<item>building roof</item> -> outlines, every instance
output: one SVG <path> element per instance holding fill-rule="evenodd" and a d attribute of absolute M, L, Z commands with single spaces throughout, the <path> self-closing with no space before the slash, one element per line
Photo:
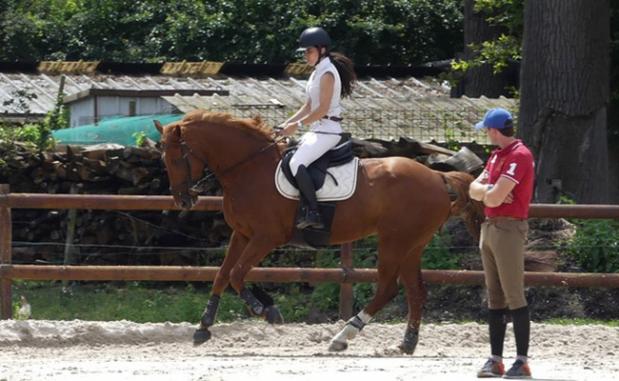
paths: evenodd
<path fill-rule="evenodd" d="M 369 76 L 359 80 L 352 96 L 343 100 L 344 114 L 344 127 L 358 137 L 391 138 L 406 136 L 424 141 L 473 140 L 485 142 L 485 135 L 474 132 L 470 127 L 480 119 L 488 108 L 501 107 L 516 111 L 516 100 L 504 98 L 495 99 L 481 98 L 449 98 L 449 85 L 432 78 L 419 79 L 411 76 L 400 78 L 389 77 L 377 78 Z M 202 76 L 147 74 L 129 75 L 92 73 L 65 73 L 64 96 L 66 103 L 97 94 L 124 96 L 160 96 L 183 112 L 198 108 L 228 112 L 241 117 L 259 114 L 269 123 L 275 125 L 284 121 L 303 103 L 306 78 L 261 76 L 255 77 L 222 75 Z M 39 117 L 52 110 L 56 101 L 61 75 L 52 73 L 0 72 L 0 117 Z"/>
<path fill-rule="evenodd" d="M 225 96 L 229 95 L 229 91 L 220 89 L 199 89 L 195 88 L 179 89 L 127 89 L 105 88 L 91 88 L 64 97 L 64 103 L 69 104 L 82 99 L 94 96 L 109 96 L 132 97 L 161 97 L 174 95 L 185 96 L 195 95 L 208 96 L 215 94 Z"/>
<path fill-rule="evenodd" d="M 358 81 L 352 96 L 342 101 L 344 119 L 343 124 L 344 128 L 356 136 L 367 138 L 396 139 L 401 136 L 406 136 L 423 141 L 476 141 L 480 143 L 487 143 L 487 138 L 483 132 L 475 132 L 471 127 L 480 120 L 489 108 L 500 107 L 516 111 L 516 100 L 502 97 L 497 99 L 482 98 L 449 98 L 449 87 L 433 79 L 420 80 L 413 77 L 398 79 L 394 78 L 378 79 L 369 77 Z M 240 79 L 231 77 L 215 80 L 218 85 L 229 90 L 229 96 L 201 96 L 197 95 L 185 96 L 179 94 L 162 97 L 184 113 L 198 108 L 228 112 L 238 116 L 249 117 L 258 114 L 270 124 L 277 125 L 283 122 L 304 103 L 306 80 L 293 78 L 282 79 L 266 78 L 261 79 L 251 78 Z"/>
<path fill-rule="evenodd" d="M 64 74 L 65 81 L 63 91 L 65 102 L 71 102 L 86 96 L 97 94 L 102 95 L 137 96 L 141 93 L 145 96 L 156 96 L 169 95 L 177 93 L 186 95 L 190 93 L 207 94 L 217 93 L 224 94 L 227 90 L 220 86 L 215 87 L 201 79 L 164 76 L 140 75 L 135 76 L 94 74 L 95 75 L 77 74 Z M 53 109 L 59 91 L 61 75 L 55 75 L 43 73 L 0 73 L 0 114 L 43 115 Z"/>

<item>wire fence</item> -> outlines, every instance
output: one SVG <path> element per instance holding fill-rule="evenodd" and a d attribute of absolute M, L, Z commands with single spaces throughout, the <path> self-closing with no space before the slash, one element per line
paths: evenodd
<path fill-rule="evenodd" d="M 461 143 L 474 141 L 480 144 L 489 144 L 485 132 L 478 132 L 472 126 L 483 118 L 485 110 L 471 109 L 446 110 L 420 109 L 408 109 L 400 107 L 386 108 L 367 108 L 357 107 L 346 110 L 342 124 L 343 129 L 359 139 L 367 139 L 396 140 L 402 137 L 409 138 L 424 142 L 435 142 L 444 143 L 457 142 Z M 290 107 L 278 105 L 239 105 L 237 106 L 217 109 L 216 111 L 226 112 L 241 118 L 251 118 L 258 115 L 270 126 L 276 126 L 282 123 L 297 110 Z"/>
<path fill-rule="evenodd" d="M 81 259 L 95 256 L 103 258 L 119 257 L 132 258 L 139 261 L 139 257 L 149 257 L 161 255 L 205 255 L 202 259 L 207 261 L 200 264 L 207 266 L 218 266 L 223 258 L 228 247 L 224 245 L 210 247 L 200 246 L 129 245 L 123 244 L 108 244 L 68 243 L 55 241 L 24 241 L 14 240 L 12 246 L 15 251 L 13 263 L 18 264 L 40 263 L 59 264 L 64 264 L 63 255 L 67 249 L 73 250 L 72 256 L 75 261 L 79 263 Z M 289 246 L 285 246 L 273 250 L 268 256 L 290 256 L 289 260 L 290 264 L 324 255 L 332 255 L 339 260 L 340 246 L 331 246 L 318 249 L 311 249 Z M 478 251 L 478 244 L 462 245 L 451 245 L 442 243 L 441 235 L 437 235 L 432 243 L 424 251 L 425 256 L 441 255 L 452 258 L 463 253 L 476 255 Z M 358 241 L 352 249 L 353 256 L 361 256 L 366 263 L 369 257 L 375 259 L 367 265 L 374 265 L 378 252 L 378 247 L 375 242 Z M 601 251 L 618 251 L 617 241 L 609 238 L 606 242 L 601 242 L 594 244 L 579 244 L 578 248 L 582 250 Z M 565 242 L 546 242 L 543 244 L 535 243 L 533 251 L 544 251 L 551 250 L 563 253 L 567 252 L 569 243 Z M 20 250 L 26 248 L 44 249 L 48 254 L 48 259 L 27 260 L 20 257 Z"/>
<path fill-rule="evenodd" d="M 1 266 L 2 318 L 10 318 L 12 314 L 12 280 L 115 281 L 129 281 L 133 280 L 201 282 L 214 280 L 218 267 L 196 267 L 167 262 L 160 257 L 160 262 L 140 262 L 140 266 L 135 266 L 138 261 L 129 260 L 120 265 L 107 262 L 96 262 L 103 257 L 99 256 L 93 261 L 81 262 L 82 266 L 21 265 L 11 261 L 22 260 L 20 253 L 12 248 L 15 244 L 11 233 L 12 219 L 11 209 L 71 209 L 75 208 L 101 210 L 166 210 L 158 214 L 168 220 L 172 217 L 166 211 L 174 209 L 171 197 L 150 196 L 149 200 L 139 197 L 109 195 L 105 196 L 51 195 L 11 195 L 8 186 L 0 186 L 0 194 L 4 195 L 0 206 Z M 341 318 L 346 319 L 352 315 L 354 298 L 358 289 L 352 287 L 353 283 L 374 283 L 377 278 L 377 271 L 371 268 L 376 260 L 375 242 L 371 238 L 363 243 L 368 245 L 368 249 L 351 255 L 349 244 L 342 245 L 339 257 L 330 252 L 295 256 L 283 251 L 274 251 L 260 265 L 264 267 L 275 264 L 274 268 L 255 268 L 250 271 L 247 280 L 258 282 L 297 282 L 308 284 L 327 282 L 339 283 L 339 313 Z M 555 272 L 528 272 L 524 277 L 528 285 L 539 286 L 583 287 L 619 287 L 619 275 L 608 271 L 608 266 L 603 266 L 603 274 Z M 531 207 L 531 218 L 542 217 L 549 219 L 560 217 L 598 219 L 619 217 L 619 207 L 610 205 L 566 205 L 538 204 Z M 425 281 L 431 284 L 483 284 L 483 271 L 434 270 L 426 268 L 422 273 Z M 137 239 L 138 226 L 117 225 L 98 217 L 95 221 L 95 228 L 108 225 L 114 226 L 111 247 L 120 242 L 120 234 Z M 453 260 L 445 262 L 445 258 L 452 258 L 444 249 L 451 244 L 440 240 L 430 245 L 431 250 L 428 254 L 437 253 L 434 265 L 454 265 Z M 214 197 L 202 197 L 198 203 L 195 211 L 221 211 L 221 199 Z M 57 237 L 49 242 L 59 241 L 63 228 L 53 230 Z M 66 244 L 84 244 L 85 242 L 71 242 L 71 234 L 67 231 Z M 37 257 L 39 253 L 36 249 L 29 260 L 47 260 Z M 125 246 L 139 246 L 139 242 L 149 243 L 150 237 L 145 241 L 137 241 Z M 217 258 L 208 258 L 221 263 L 221 252 L 216 251 Z M 179 226 L 178 219 L 173 218 L 175 222 L 172 230 L 177 230 Z M 50 225 L 49 220 L 33 225 Z M 58 218 L 58 214 L 50 214 L 46 217 Z M 113 256 L 114 252 L 105 254 L 105 258 Z M 93 224 L 87 223 L 85 227 L 90 230 Z M 192 257 L 196 257 L 195 252 L 189 252 Z M 427 254 L 422 261 L 427 264 Z M 467 246 L 465 243 L 451 246 Z M 51 260 L 60 259 L 52 255 Z M 171 244 L 177 248 L 183 245 Z M 223 249 L 215 246 L 214 250 Z"/>

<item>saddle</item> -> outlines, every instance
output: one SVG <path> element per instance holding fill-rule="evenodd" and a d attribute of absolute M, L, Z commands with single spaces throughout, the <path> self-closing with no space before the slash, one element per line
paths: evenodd
<path fill-rule="evenodd" d="M 325 227 L 321 229 L 308 228 L 301 230 L 295 228 L 290 244 L 297 246 L 314 248 L 323 247 L 329 245 L 331 227 L 336 206 L 335 200 L 342 200 L 351 197 L 356 187 L 356 177 L 359 158 L 354 156 L 350 134 L 345 134 L 339 144 L 309 166 L 308 171 L 317 191 L 318 205 Z M 299 197 L 292 193 L 292 189 L 298 194 L 296 181 L 290 169 L 289 163 L 297 148 L 296 146 L 287 149 L 279 166 L 275 178 L 277 189 L 284 197 L 294 199 Z M 300 202 L 297 214 L 302 213 L 302 206 Z M 294 186 L 287 190 L 285 182 L 289 183 L 288 187 Z M 327 175 L 330 179 L 327 183 Z"/>
<path fill-rule="evenodd" d="M 308 169 L 316 190 L 320 190 L 323 186 L 327 175 L 330 176 L 337 185 L 337 179 L 327 170 L 331 167 L 337 167 L 352 161 L 355 157 L 352 148 L 352 142 L 350 139 L 351 134 L 343 134 L 342 138 L 336 147 L 332 149 L 311 164 Z M 284 152 L 281 165 L 281 170 L 288 181 L 296 188 L 297 184 L 289 165 L 291 158 L 299 147 L 296 146 L 287 148 Z"/>

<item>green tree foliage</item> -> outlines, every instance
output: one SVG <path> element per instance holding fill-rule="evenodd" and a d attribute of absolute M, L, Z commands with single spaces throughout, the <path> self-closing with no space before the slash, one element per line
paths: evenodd
<path fill-rule="evenodd" d="M 619 272 L 619 222 L 611 220 L 592 220 L 588 221 L 576 221 L 577 230 L 575 235 L 567 244 L 567 253 L 574 258 L 579 266 L 585 271 L 606 273 Z"/>
<path fill-rule="evenodd" d="M 507 67 L 510 60 L 520 61 L 521 57 L 521 50 L 523 27 L 524 0 L 475 0 L 475 10 L 487 15 L 486 20 L 489 24 L 500 27 L 505 31 L 495 40 L 486 41 L 472 48 L 479 53 L 476 58 L 468 61 L 462 60 L 455 60 L 452 65 L 456 71 L 465 71 L 471 67 L 487 63 L 492 64 L 495 72 L 499 73 Z M 619 57 L 619 2 L 613 1 L 611 5 L 611 59 L 614 63 L 611 67 L 611 85 L 612 93 L 611 100 L 614 104 L 619 105 Z"/>
<path fill-rule="evenodd" d="M 214 60 L 265 63 L 287 62 L 294 59 L 294 50 L 299 33 L 307 26 L 321 25 L 331 33 L 335 41 L 335 49 L 345 52 L 359 64 L 406 64 L 453 57 L 460 48 L 462 29 L 462 16 L 460 0 L 321 0 L 293 0 L 282 2 L 259 0 L 218 0 L 205 2 L 190 0 L 174 0 L 163 2 L 156 0 L 21 0 L 0 0 L 0 40 L 3 45 L 0 55 L 2 61 L 55 59 L 78 60 L 106 60 L 128 62 L 172 60 Z"/>
<path fill-rule="evenodd" d="M 504 31 L 494 40 L 489 40 L 470 47 L 477 53 L 476 57 L 471 60 L 455 60 L 452 64 L 453 70 L 464 72 L 472 67 L 476 67 L 486 64 L 492 65 L 494 73 L 498 74 L 507 68 L 510 61 L 519 61 L 521 58 L 521 45 L 523 29 L 523 20 L 524 0 L 475 0 L 475 4 L 474 8 L 476 12 L 487 15 L 486 20 L 490 25 L 499 27 Z"/>
<path fill-rule="evenodd" d="M 36 25 L 33 20 L 17 11 L 13 10 L 8 10 L 3 12 L 0 18 L 0 43 L 3 47 L 0 54 L 4 60 L 13 61 L 24 61 L 31 60 L 39 56 L 38 47 L 36 43 L 37 38 Z"/>
<path fill-rule="evenodd" d="M 495 40 L 486 41 L 478 45 L 471 47 L 479 53 L 473 60 L 452 60 L 452 67 L 455 72 L 453 76 L 458 77 L 472 67 L 479 66 L 486 63 L 491 64 L 495 73 L 499 73 L 506 69 L 510 61 L 521 61 L 522 43 L 524 0 L 475 0 L 475 10 L 489 16 L 486 19 L 489 24 L 501 27 L 504 32 Z M 614 144 L 619 144 L 619 1 L 610 1 L 611 11 L 611 44 L 610 48 L 611 60 L 610 86 L 611 90 L 608 129 L 609 140 Z M 519 91 L 515 91 L 516 96 Z"/>

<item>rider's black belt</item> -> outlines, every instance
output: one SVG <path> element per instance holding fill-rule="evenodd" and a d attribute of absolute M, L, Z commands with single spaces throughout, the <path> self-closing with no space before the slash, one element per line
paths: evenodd
<path fill-rule="evenodd" d="M 331 120 L 336 122 L 340 122 L 344 119 L 343 118 L 334 116 L 328 116 L 326 115 L 321 118 Z"/>

